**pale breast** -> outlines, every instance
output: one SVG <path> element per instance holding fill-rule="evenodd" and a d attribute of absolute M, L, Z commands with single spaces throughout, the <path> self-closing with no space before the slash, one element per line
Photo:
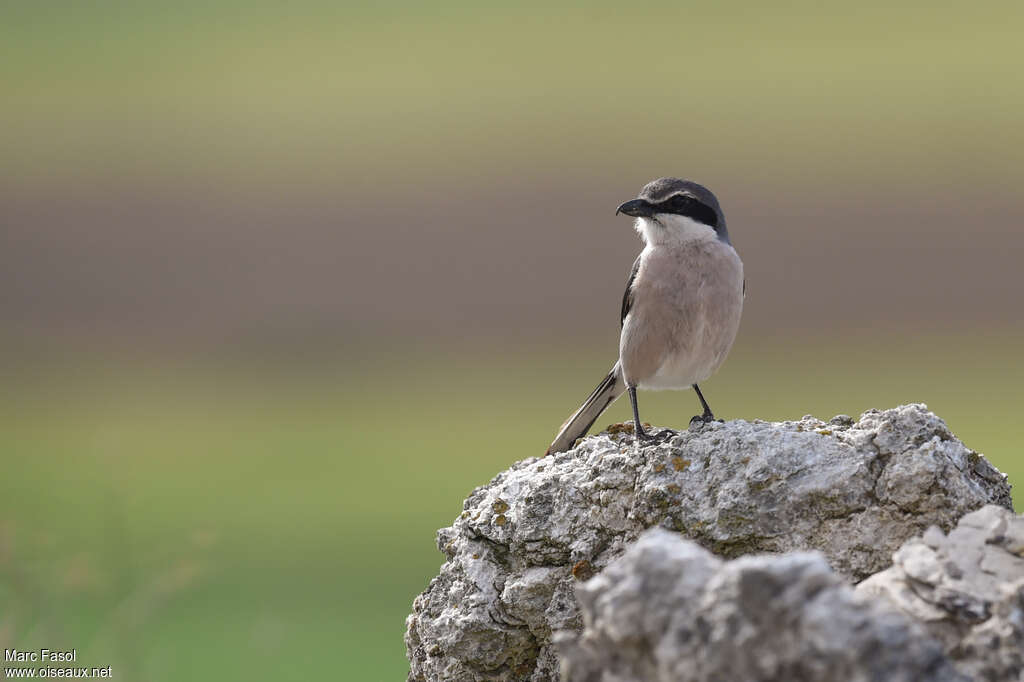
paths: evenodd
<path fill-rule="evenodd" d="M 633 304 L 620 336 L 620 358 L 624 375 L 628 383 L 644 388 L 684 388 L 708 378 L 723 362 L 736 336 L 742 311 L 743 267 L 735 249 L 719 241 L 701 241 L 645 248 L 633 290 Z"/>

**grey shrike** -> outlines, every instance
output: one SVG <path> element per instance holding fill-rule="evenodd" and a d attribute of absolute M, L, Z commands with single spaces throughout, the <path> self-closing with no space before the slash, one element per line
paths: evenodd
<path fill-rule="evenodd" d="M 645 245 L 633 264 L 622 302 L 619 360 L 583 404 L 563 425 L 546 454 L 566 451 L 589 430 L 598 416 L 624 392 L 628 392 L 632 407 L 636 442 L 655 439 L 645 432 L 639 419 L 636 389 L 694 389 L 704 411 L 691 419 L 691 423 L 713 421 L 714 417 L 697 384 L 709 378 L 723 362 L 738 332 L 745 291 L 743 264 L 730 241 L 724 216 L 714 193 L 696 182 L 663 177 L 644 186 L 637 199 L 622 203 L 616 211 L 636 218 L 635 227 Z"/>

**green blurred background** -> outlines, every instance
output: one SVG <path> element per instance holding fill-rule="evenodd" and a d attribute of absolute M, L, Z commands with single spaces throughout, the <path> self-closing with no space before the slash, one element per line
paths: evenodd
<path fill-rule="evenodd" d="M 558 427 L 615 359 L 620 291 L 640 243 L 614 208 L 654 177 L 679 174 L 708 184 L 720 197 L 749 278 L 744 325 L 730 361 L 704 388 L 717 413 L 732 419 L 821 417 L 926 401 L 962 439 L 1019 482 L 1024 274 L 1022 6 L 1019 2 L 821 3 L 478 3 L 99 2 L 4 2 L 0 23 L 0 646 L 78 648 L 80 665 L 111 665 L 122 680 L 402 679 L 407 669 L 401 637 L 412 600 L 439 568 L 433 532 L 456 517 L 468 492 L 517 459 L 542 453 Z M 692 394 L 641 395 L 644 420 L 680 428 L 697 409 Z M 600 423 L 623 420 L 628 406 L 618 403 Z"/>

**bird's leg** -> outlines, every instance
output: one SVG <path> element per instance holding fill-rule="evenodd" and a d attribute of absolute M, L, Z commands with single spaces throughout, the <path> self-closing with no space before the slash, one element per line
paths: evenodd
<path fill-rule="evenodd" d="M 696 383 L 692 385 L 703 407 L 703 414 L 692 417 L 690 421 L 691 425 L 695 423 L 708 423 L 715 420 L 715 418 L 710 407 L 701 392 L 697 384 Z"/>
<path fill-rule="evenodd" d="M 645 431 L 640 421 L 638 413 L 638 406 L 635 386 L 630 386 L 627 389 L 632 407 L 634 422 L 634 432 L 635 442 L 638 444 L 642 442 L 647 443 L 658 443 L 663 442 L 668 438 L 675 435 L 671 430 L 667 429 L 655 435 L 649 434 Z"/>
<path fill-rule="evenodd" d="M 692 386 L 701 403 L 704 412 L 699 416 L 705 421 L 710 421 L 714 419 L 712 411 L 701 392 L 698 385 L 695 382 Z"/>
<path fill-rule="evenodd" d="M 634 435 L 637 442 L 642 441 L 648 441 L 651 437 L 645 432 L 639 418 L 636 390 L 636 386 L 629 386 L 627 389 L 632 408 L 634 423 Z"/>

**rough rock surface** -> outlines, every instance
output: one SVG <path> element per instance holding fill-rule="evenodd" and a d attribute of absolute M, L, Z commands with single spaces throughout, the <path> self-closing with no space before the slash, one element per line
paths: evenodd
<path fill-rule="evenodd" d="M 800 552 L 782 556 L 756 555 L 724 562 L 692 542 L 662 529 L 652 529 L 599 575 L 576 588 L 585 626 L 582 635 L 560 634 L 555 637 L 563 660 L 563 679 L 569 682 L 659 682 L 733 680 L 793 682 L 852 682 L 877 680 L 914 682 L 964 680 L 943 653 L 941 646 L 916 622 L 891 608 L 859 595 L 831 570 L 821 554 Z"/>
<path fill-rule="evenodd" d="M 958 668 L 972 679 L 989 681 L 1024 680 L 1024 516 L 1017 516 L 1000 507 L 988 506 L 963 517 L 955 529 L 945 536 L 939 528 L 930 528 L 923 536 L 907 542 L 895 553 L 893 566 L 860 583 L 858 592 L 887 600 L 926 625 L 930 632 L 941 641 Z"/>
<path fill-rule="evenodd" d="M 841 415 L 826 423 L 813 418 L 779 423 L 733 421 L 681 432 L 663 444 L 637 448 L 626 428 L 619 427 L 582 441 L 567 453 L 521 461 L 470 494 L 456 523 L 438 532 L 438 545 L 447 558 L 439 574 L 416 600 L 405 633 L 412 680 L 557 680 L 558 663 L 550 633 L 582 628 L 573 587 L 610 564 L 646 529 L 657 525 L 676 531 L 724 557 L 763 552 L 820 550 L 835 569 L 850 579 L 861 579 L 889 565 L 891 554 L 903 542 L 934 524 L 948 531 L 962 515 L 990 503 L 1010 507 L 1009 487 L 1004 476 L 950 433 L 944 422 L 920 404 L 864 413 L 858 421 Z"/>

